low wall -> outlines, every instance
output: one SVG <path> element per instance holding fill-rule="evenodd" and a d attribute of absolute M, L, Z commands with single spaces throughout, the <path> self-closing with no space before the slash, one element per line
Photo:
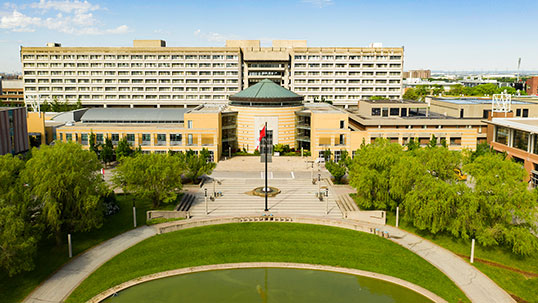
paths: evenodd
<path fill-rule="evenodd" d="M 190 218 L 190 212 L 186 211 L 147 211 L 146 215 L 146 221 L 148 221 L 152 219 L 162 218 L 166 219 L 177 218 Z"/>
<path fill-rule="evenodd" d="M 375 210 L 373 211 L 350 211 L 346 213 L 346 218 L 349 219 L 363 221 L 375 224 L 379 224 L 384 225 L 386 224 L 386 212 L 384 211 Z"/>
<path fill-rule="evenodd" d="M 355 269 L 321 265 L 316 265 L 300 263 L 270 262 L 254 262 L 250 263 L 235 263 L 195 266 L 152 274 L 137 278 L 123 283 L 107 290 L 89 300 L 90 303 L 97 303 L 118 292 L 141 283 L 166 277 L 191 273 L 208 271 L 232 269 L 257 268 L 282 268 L 305 269 L 335 272 L 372 278 L 396 284 L 409 289 L 422 295 L 434 302 L 438 303 L 447 301 L 430 291 L 410 282 L 394 277 L 377 273 Z"/>
<path fill-rule="evenodd" d="M 346 219 L 339 219 L 318 217 L 300 216 L 291 215 L 261 216 L 257 214 L 252 215 L 248 215 L 229 217 L 219 217 L 191 220 L 186 220 L 163 223 L 156 226 L 158 230 L 158 234 L 160 234 L 196 227 L 221 224 L 236 223 L 261 222 L 276 222 L 297 223 L 321 225 L 337 227 L 359 231 L 375 234 L 387 238 L 392 237 L 388 232 L 384 230 L 384 225 L 362 221 Z"/>

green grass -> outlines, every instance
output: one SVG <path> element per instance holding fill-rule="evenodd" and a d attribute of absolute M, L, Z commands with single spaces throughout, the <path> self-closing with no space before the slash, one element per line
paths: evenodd
<path fill-rule="evenodd" d="M 538 278 L 529 278 L 522 274 L 505 269 L 475 261 L 472 265 L 476 267 L 509 293 L 513 294 L 529 302 L 538 302 Z M 475 245 L 475 258 L 491 261 L 497 263 L 514 268 L 529 272 L 538 273 L 538 252 L 530 256 L 524 257 L 513 254 L 509 249 L 502 247 L 484 247 L 479 245 Z M 457 239 L 447 234 L 432 235 L 431 233 L 418 230 L 409 223 L 400 221 L 399 227 L 410 232 L 414 233 L 439 245 L 455 253 L 469 257 L 471 249 L 471 241 L 467 240 Z M 391 212 L 387 212 L 387 224 L 395 225 L 395 214 Z"/>
<path fill-rule="evenodd" d="M 442 273 L 426 261 L 408 250 L 388 240 L 370 234 L 339 228 L 315 225 L 288 223 L 240 223 L 198 227 L 155 236 L 128 249 L 109 261 L 89 276 L 72 294 L 66 302 L 84 302 L 101 292 L 120 283 L 145 275 L 184 267 L 224 263 L 264 261 L 269 262 L 291 262 L 317 264 L 354 268 L 390 275 L 409 281 L 432 291 L 451 302 L 469 301 L 457 286 Z"/>
<path fill-rule="evenodd" d="M 67 244 L 56 246 L 54 238 L 41 240 L 36 256 L 35 263 L 35 268 L 32 272 L 27 272 L 11 277 L 7 276 L 6 272 L 0 272 L 0 302 L 19 302 L 31 292 L 35 288 L 68 261 L 69 261 Z M 77 255 L 94 246 L 117 235 L 129 230 L 133 228 L 132 209 L 133 197 L 128 195 L 118 195 L 117 198 L 120 209 L 118 213 L 106 218 L 102 227 L 99 229 L 84 233 L 72 233 L 73 255 Z M 151 203 L 144 201 L 137 201 L 137 222 L 139 226 L 145 224 L 146 218 L 146 211 L 150 209 Z"/>

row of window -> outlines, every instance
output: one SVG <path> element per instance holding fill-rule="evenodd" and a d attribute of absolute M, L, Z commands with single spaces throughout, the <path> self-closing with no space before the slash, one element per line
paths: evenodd
<path fill-rule="evenodd" d="M 305 83 L 312 84 L 326 83 L 345 84 L 357 84 L 364 83 L 362 84 L 369 83 L 381 83 L 400 84 L 400 80 L 398 79 L 389 79 L 391 80 L 383 79 L 307 79 L 294 79 L 293 82 L 297 84 L 307 84 Z"/>
<path fill-rule="evenodd" d="M 399 55 L 389 55 L 391 56 L 383 55 L 362 55 L 364 56 L 356 55 L 318 55 L 295 55 L 294 58 L 296 60 L 401 60 L 403 56 Z"/>
<path fill-rule="evenodd" d="M 51 91 L 55 92 L 68 91 L 108 91 L 112 92 L 119 91 L 132 91 L 136 92 L 151 91 L 158 91 L 162 92 L 171 91 L 185 91 L 189 92 L 193 91 L 212 92 L 236 91 L 239 89 L 236 87 L 60 87 L 44 87 L 42 86 L 38 87 L 28 86 L 25 91 Z"/>
<path fill-rule="evenodd" d="M 368 71 L 357 72 L 339 71 L 335 72 L 331 71 L 308 71 L 310 72 L 302 71 L 294 71 L 293 74 L 295 76 L 306 76 L 304 75 L 313 76 L 317 76 L 321 75 L 326 76 L 334 75 L 339 76 L 361 76 L 359 75 L 366 76 L 388 76 L 386 75 L 395 76 L 399 76 L 402 74 L 398 71 L 399 72 L 394 72 L 378 71 L 379 72 Z"/>
<path fill-rule="evenodd" d="M 72 62 L 66 63 L 53 63 L 25 63 L 22 65 L 26 68 L 33 68 L 35 67 L 40 68 L 45 67 L 58 68 L 67 67 L 90 68 L 117 68 L 115 67 L 124 68 L 129 68 L 148 67 L 152 68 L 156 67 L 163 68 L 176 68 L 180 67 L 193 68 L 237 68 L 239 63 L 185 63 L 170 63 L 166 62 L 162 63 L 115 63 L 116 62 L 106 63 L 98 62 L 94 63 L 90 63 L 80 62 L 76 63 Z"/>
<path fill-rule="evenodd" d="M 301 92 L 306 91 L 312 92 L 321 91 L 343 91 L 341 92 L 350 91 L 390 91 L 399 92 L 401 88 L 397 87 L 388 87 L 390 88 L 384 87 L 349 87 L 351 88 L 343 87 L 295 87 L 295 91 Z"/>
<path fill-rule="evenodd" d="M 101 54 L 88 55 L 84 54 L 77 55 L 73 54 L 63 54 L 65 55 L 53 54 L 50 55 L 46 54 L 39 55 L 27 54 L 23 54 L 23 60 L 31 60 L 35 59 L 40 60 L 75 60 L 114 60 L 171 60 L 184 60 L 182 59 L 191 60 L 195 59 L 208 60 L 237 60 L 239 55 L 207 55 L 180 54 L 172 55 L 123 55 Z"/>
<path fill-rule="evenodd" d="M 65 83 L 69 84 L 82 83 L 121 83 L 119 84 L 128 83 L 138 84 L 147 83 L 177 83 L 198 84 L 196 83 L 205 84 L 222 84 L 226 83 L 231 84 L 237 84 L 239 80 L 235 79 L 161 79 L 103 79 L 99 78 L 95 79 L 63 79 L 51 78 L 53 79 L 43 78 L 38 79 L 32 78 L 25 78 L 24 83 L 45 83 L 60 84 Z"/>
<path fill-rule="evenodd" d="M 401 68 L 401 64 L 399 63 L 390 64 L 382 63 L 375 64 L 371 63 L 362 63 L 364 64 L 356 63 L 348 63 L 350 64 L 344 63 L 339 64 L 327 63 L 308 63 L 310 64 L 302 63 L 297 63 L 293 65 L 296 68 L 333 68 Z"/>
<path fill-rule="evenodd" d="M 60 75 L 91 75 L 102 76 L 100 75 L 109 76 L 129 76 L 152 75 L 162 75 L 167 76 L 171 75 L 176 76 L 180 76 L 184 75 L 191 76 L 211 76 L 220 75 L 237 76 L 239 71 L 158 71 L 160 72 L 154 71 L 90 71 L 58 71 L 38 70 L 40 71 L 25 70 L 23 75 L 33 75 L 44 76 L 53 75 L 51 76 Z"/>
<path fill-rule="evenodd" d="M 529 140 L 531 139 L 531 133 L 523 131 L 514 129 L 514 130 L 504 127 L 496 126 L 495 141 L 496 142 L 519 149 L 525 151 L 532 152 L 530 153 L 538 154 L 538 135 L 532 135 L 533 142 L 531 147 L 530 144 Z"/>
<path fill-rule="evenodd" d="M 56 95 L 40 94 L 39 96 L 41 100 L 45 100 L 51 98 L 60 100 L 64 99 L 74 101 L 79 99 L 84 100 L 157 100 L 155 99 L 164 100 L 182 100 L 184 99 L 189 100 L 224 100 L 228 99 L 229 95 L 228 94 L 224 95 L 141 95 L 101 95 L 97 94 L 87 95 L 70 95 L 72 94 L 64 95 Z"/>

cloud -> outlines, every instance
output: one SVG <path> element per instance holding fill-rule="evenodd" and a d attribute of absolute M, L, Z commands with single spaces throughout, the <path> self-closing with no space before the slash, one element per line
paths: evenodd
<path fill-rule="evenodd" d="M 4 14 L 0 19 L 0 28 L 15 32 L 33 32 L 39 29 L 46 29 L 68 34 L 74 34 L 79 35 L 86 34 L 91 35 L 114 34 L 123 34 L 130 30 L 127 25 L 121 25 L 115 28 L 102 28 L 101 23 L 94 15 L 95 12 L 103 9 L 98 5 L 94 5 L 87 1 L 73 0 L 39 0 L 41 1 L 18 6 L 14 4 L 4 4 L 5 8 L 12 9 L 12 13 Z"/>
<path fill-rule="evenodd" d="M 233 35 L 223 34 L 215 32 L 203 32 L 199 29 L 198 29 L 193 32 L 193 36 L 197 36 L 201 38 L 210 42 L 224 42 L 228 40 L 238 39 L 236 35 Z"/>
<path fill-rule="evenodd" d="M 312 5 L 316 7 L 321 8 L 332 5 L 334 4 L 333 0 L 302 0 L 303 3 L 306 3 Z"/>

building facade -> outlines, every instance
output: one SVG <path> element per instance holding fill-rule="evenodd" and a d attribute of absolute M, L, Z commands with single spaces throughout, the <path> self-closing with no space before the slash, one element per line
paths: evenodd
<path fill-rule="evenodd" d="M 526 91 L 527 95 L 538 95 L 538 76 L 534 76 L 527 80 L 526 81 Z"/>
<path fill-rule="evenodd" d="M 420 69 L 422 70 L 412 70 L 404 72 L 403 73 L 403 78 L 407 79 L 409 78 L 413 78 L 426 79 L 431 78 L 431 70 L 424 70 Z"/>
<path fill-rule="evenodd" d="M 21 47 L 21 59 L 24 78 L 24 88 L 25 98 L 42 102 L 55 100 L 73 102 L 79 100 L 86 106 L 121 106 L 125 107 L 154 106 L 174 106 L 193 107 L 205 103 L 227 104 L 228 97 L 266 78 L 282 86 L 305 96 L 305 100 L 330 100 L 339 105 L 353 105 L 359 100 L 379 96 L 398 100 L 402 94 L 403 47 L 328 47 L 307 47 L 305 40 L 274 40 L 272 47 L 260 47 L 260 40 L 228 40 L 225 47 L 166 47 L 166 42 L 159 40 L 135 40 L 132 47 L 64 47 L 53 43 L 46 47 Z"/>
<path fill-rule="evenodd" d="M 450 150 L 475 149 L 477 144 L 487 140 L 486 125 L 481 116 L 461 118 L 444 115 L 431 111 L 427 103 L 386 100 L 361 100 L 358 105 L 346 109 L 323 102 L 305 102 L 304 97 L 277 84 L 270 79 L 265 79 L 232 96 L 227 104 L 205 104 L 192 108 L 94 108 L 86 111 L 79 122 L 67 123 L 57 129 L 57 138 L 64 141 L 75 141 L 89 148 L 89 136 L 95 133 L 97 143 L 103 143 L 108 136 L 115 145 L 124 137 L 134 147 L 139 147 L 145 152 L 159 152 L 192 150 L 198 152 L 203 149 L 209 150 L 215 161 L 238 151 L 253 153 L 261 150 L 259 139 L 261 129 L 267 124 L 267 132 L 272 144 L 289 145 L 290 149 L 310 151 L 313 159 L 324 157 L 325 151 L 330 151 L 334 160 L 338 160 L 345 150 L 351 155 L 363 144 L 369 144 L 380 138 L 387 138 L 392 142 L 404 145 L 413 139 L 423 146 L 428 145 L 435 135 L 438 145 L 445 143 Z"/>
<path fill-rule="evenodd" d="M 23 81 L 22 79 L 12 79 L 8 80 L 0 80 L 0 104 L 14 104 L 12 105 L 20 104 L 24 104 Z"/>

